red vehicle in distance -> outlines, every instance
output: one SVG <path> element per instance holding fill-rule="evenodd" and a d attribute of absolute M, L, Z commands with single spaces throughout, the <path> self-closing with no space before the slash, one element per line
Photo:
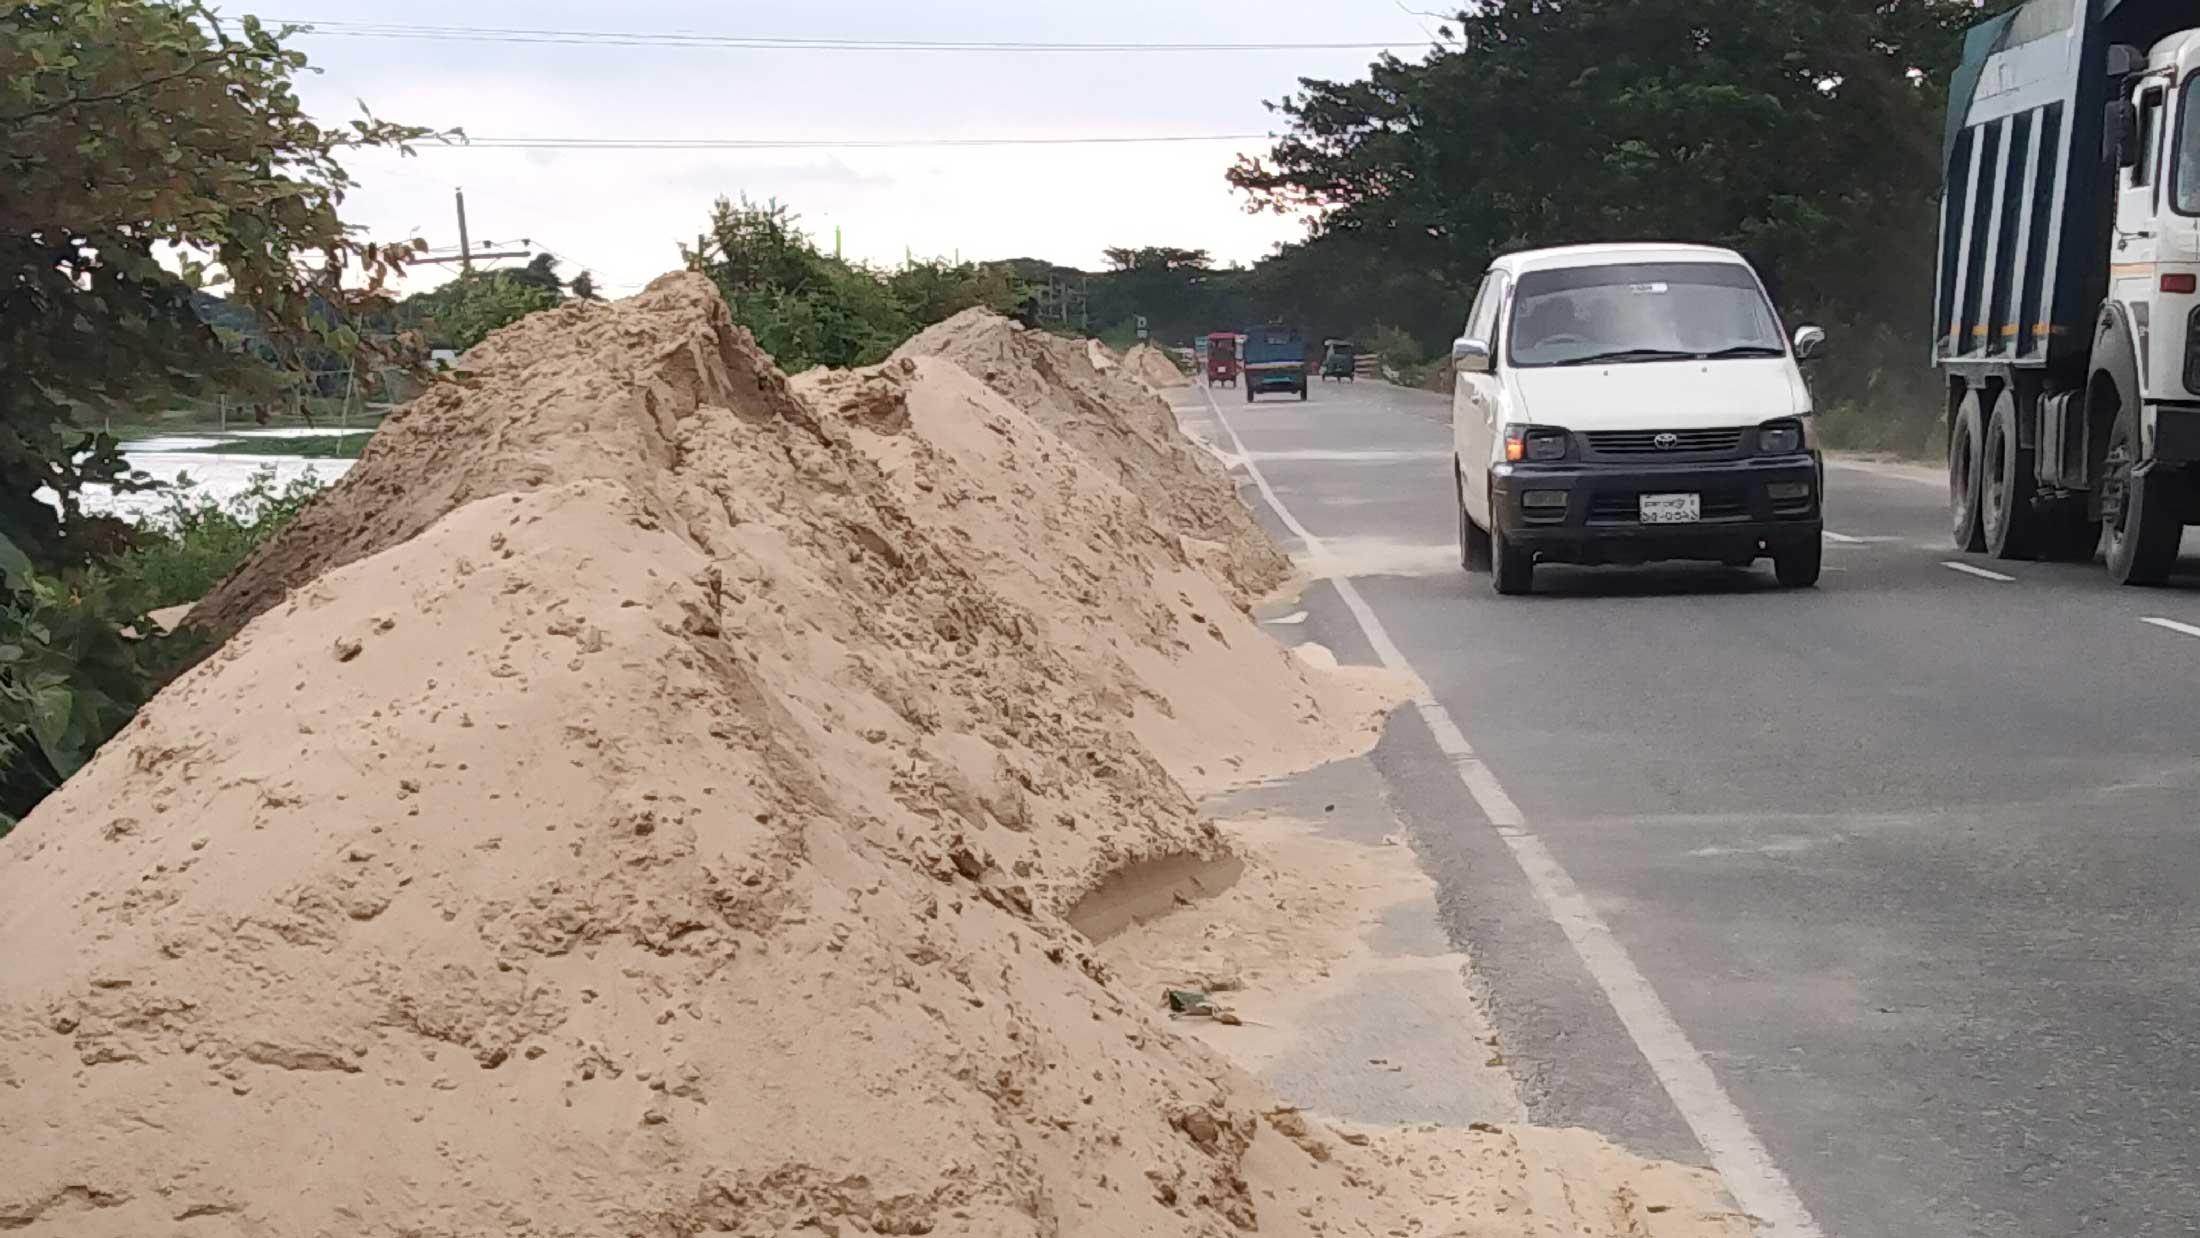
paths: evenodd
<path fill-rule="evenodd" d="M 1239 371 L 1238 356 L 1238 336 L 1232 332 L 1214 332 L 1206 337 L 1206 378 L 1209 385 L 1236 386 Z"/>

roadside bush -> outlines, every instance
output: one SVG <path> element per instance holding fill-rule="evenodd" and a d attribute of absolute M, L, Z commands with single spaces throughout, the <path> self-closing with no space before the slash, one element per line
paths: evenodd
<path fill-rule="evenodd" d="M 163 505 L 143 522 L 144 542 L 118 559 L 111 568 L 117 587 L 127 599 L 147 612 L 197 601 L 237 567 L 254 549 L 283 529 L 325 486 L 312 472 L 278 487 L 272 467 L 256 471 L 245 489 L 225 501 L 197 489 L 186 474 L 165 494 Z"/>

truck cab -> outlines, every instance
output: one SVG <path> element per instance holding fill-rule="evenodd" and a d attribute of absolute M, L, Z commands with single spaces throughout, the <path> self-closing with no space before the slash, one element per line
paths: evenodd
<path fill-rule="evenodd" d="M 2143 401 L 2200 396 L 2200 360 L 2189 347 L 2192 312 L 2200 302 L 2200 150 L 2200 29 L 2162 40 L 2131 68 L 2112 116 L 2117 183 L 2117 204 L 2111 255 L 2110 297 L 2139 323 L 2139 381 Z M 2150 439 L 2158 423 L 2151 416 L 2142 428 Z"/>

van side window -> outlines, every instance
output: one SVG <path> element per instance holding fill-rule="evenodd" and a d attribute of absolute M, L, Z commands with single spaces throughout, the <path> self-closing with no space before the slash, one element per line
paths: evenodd
<path fill-rule="evenodd" d="M 1465 338 L 1486 338 L 1478 334 L 1477 327 L 1483 321 L 1485 306 L 1493 296 L 1497 281 L 1495 276 L 1487 276 L 1483 281 L 1468 313 L 1462 333 Z"/>
<path fill-rule="evenodd" d="M 2142 100 L 2140 130 L 2140 160 L 2132 172 L 2132 188 L 2143 188 L 2154 184 L 2159 169 L 2161 144 L 2163 135 L 2166 92 L 2156 87 L 2143 93 Z"/>

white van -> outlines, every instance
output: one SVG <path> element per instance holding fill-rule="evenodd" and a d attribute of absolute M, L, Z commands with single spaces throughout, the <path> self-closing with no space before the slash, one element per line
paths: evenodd
<path fill-rule="evenodd" d="M 1813 586 L 1821 573 L 1823 473 L 1809 389 L 1798 366 L 1824 352 L 1825 332 L 1806 325 L 1789 342 L 1760 280 L 1745 259 L 1730 250 L 1670 243 L 1565 247 L 1509 254 L 1490 266 L 1453 354 L 1455 467 L 1462 563 L 1469 571 L 1489 571 L 1499 594 L 1527 593 L 1537 562 L 1599 564 L 1694 558 L 1744 566 L 1768 555 L 1783 586 Z"/>

